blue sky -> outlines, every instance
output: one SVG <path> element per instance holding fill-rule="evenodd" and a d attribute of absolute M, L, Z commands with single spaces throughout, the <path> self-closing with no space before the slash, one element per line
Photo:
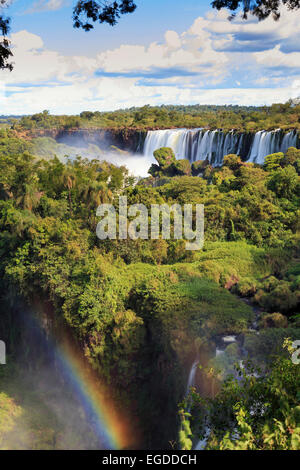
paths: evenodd
<path fill-rule="evenodd" d="M 190 0 L 181 1 L 163 0 L 136 0 L 138 7 L 134 13 L 121 18 L 118 26 L 96 25 L 94 30 L 88 33 L 72 28 L 72 2 L 68 0 L 14 0 L 8 11 L 13 17 L 11 37 L 14 55 L 15 67 L 13 73 L 0 71 L 0 114 L 20 114 L 37 112 L 47 108 L 53 113 L 63 114 L 78 113 L 84 110 L 108 110 L 147 104 L 255 104 L 259 105 L 282 101 L 300 95 L 300 33 L 299 28 L 300 12 L 289 12 L 283 9 L 280 21 L 276 23 L 269 19 L 259 23 L 255 19 L 228 21 L 228 13 L 211 10 L 210 1 Z"/>
<path fill-rule="evenodd" d="M 72 1 L 57 0 L 57 5 L 61 4 L 62 9 L 39 11 L 38 5 L 46 5 L 50 1 L 15 0 L 9 10 L 13 16 L 13 30 L 19 30 L 26 29 L 33 33 L 43 37 L 44 42 L 47 48 L 56 49 L 66 54 L 72 54 L 76 51 L 88 55 L 113 47 L 118 47 L 120 43 L 137 44 L 147 44 L 153 41 L 162 41 L 166 29 L 174 29 L 178 32 L 182 32 L 189 28 L 195 18 L 210 9 L 210 2 L 205 0 L 188 0 L 183 2 L 174 0 L 137 0 L 138 9 L 132 14 L 124 15 L 116 26 L 112 27 L 108 25 L 96 25 L 94 29 L 88 33 L 72 27 Z M 31 14 L 31 10 L 37 10 Z"/>

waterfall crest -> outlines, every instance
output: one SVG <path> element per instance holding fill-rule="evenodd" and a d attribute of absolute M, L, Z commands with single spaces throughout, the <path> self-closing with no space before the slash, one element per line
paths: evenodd
<path fill-rule="evenodd" d="M 285 152 L 290 147 L 297 147 L 298 136 L 295 130 L 285 134 L 279 129 L 272 131 L 259 131 L 255 134 L 239 133 L 233 130 L 229 132 L 225 133 L 221 130 L 210 130 L 199 128 L 195 129 L 172 129 L 148 131 L 144 144 L 143 152 L 145 156 L 152 156 L 155 150 L 162 147 L 171 147 L 177 158 L 186 158 L 191 162 L 199 160 L 207 160 L 216 167 L 222 164 L 224 156 L 231 153 L 239 155 L 243 160 L 262 164 L 266 155 L 278 152 Z"/>

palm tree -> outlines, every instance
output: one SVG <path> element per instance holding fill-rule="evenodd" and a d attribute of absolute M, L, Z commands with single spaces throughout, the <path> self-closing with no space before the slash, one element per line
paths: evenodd
<path fill-rule="evenodd" d="M 41 197 L 44 193 L 38 190 L 39 180 L 38 175 L 34 172 L 29 173 L 28 169 L 28 174 L 20 175 L 20 180 L 18 184 L 13 192 L 15 193 L 16 204 L 22 207 L 23 209 L 31 211 L 37 207 L 39 203 Z"/>
<path fill-rule="evenodd" d="M 105 182 L 101 182 L 97 181 L 90 181 L 81 188 L 81 194 L 85 202 L 87 203 L 88 207 L 92 207 L 96 208 L 101 204 L 110 202 L 112 199 L 112 193 Z"/>
<path fill-rule="evenodd" d="M 72 216 L 73 209 L 72 211 L 72 202 L 71 191 L 74 187 L 76 182 L 76 175 L 74 171 L 70 166 L 66 166 L 62 174 L 62 182 L 64 187 L 67 188 L 68 192 L 69 202 L 70 212 Z"/>
<path fill-rule="evenodd" d="M 31 211 L 38 206 L 40 199 L 43 194 L 43 192 L 38 191 L 35 185 L 31 183 L 24 185 L 24 191 L 22 195 L 18 198 L 17 199 L 17 204 L 21 206 L 23 209 Z"/>

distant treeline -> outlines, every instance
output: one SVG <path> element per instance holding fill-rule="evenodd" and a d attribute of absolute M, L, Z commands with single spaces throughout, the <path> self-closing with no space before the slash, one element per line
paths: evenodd
<path fill-rule="evenodd" d="M 23 117 L 18 120 L 11 119 L 12 126 L 16 129 L 21 128 L 29 130 L 40 129 L 63 128 L 119 128 L 128 127 L 140 129 L 184 127 L 192 128 L 197 127 L 221 128 L 225 130 L 234 129 L 245 132 L 252 132 L 263 129 L 268 130 L 276 128 L 288 129 L 295 128 L 300 129 L 300 105 L 294 105 L 292 101 L 288 101 L 287 103 L 261 107 L 201 105 L 192 105 L 188 106 L 180 105 L 165 105 L 154 107 L 148 105 L 138 108 L 134 107 L 126 109 L 108 112 L 90 111 L 84 111 L 75 116 L 63 115 L 58 116 L 52 115 L 47 111 Z"/>

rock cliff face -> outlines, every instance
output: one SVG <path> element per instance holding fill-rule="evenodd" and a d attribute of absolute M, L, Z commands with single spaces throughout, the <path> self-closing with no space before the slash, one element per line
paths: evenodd
<path fill-rule="evenodd" d="M 104 129 L 82 128 L 77 129 L 38 129 L 30 131 L 31 137 L 49 137 L 54 138 L 57 142 L 66 144 L 71 146 L 86 147 L 90 144 L 95 144 L 101 148 L 105 149 L 113 145 L 123 150 L 134 152 L 138 152 L 142 151 L 144 142 L 147 132 L 138 130 L 133 128 L 128 128 L 116 129 L 110 128 Z"/>

